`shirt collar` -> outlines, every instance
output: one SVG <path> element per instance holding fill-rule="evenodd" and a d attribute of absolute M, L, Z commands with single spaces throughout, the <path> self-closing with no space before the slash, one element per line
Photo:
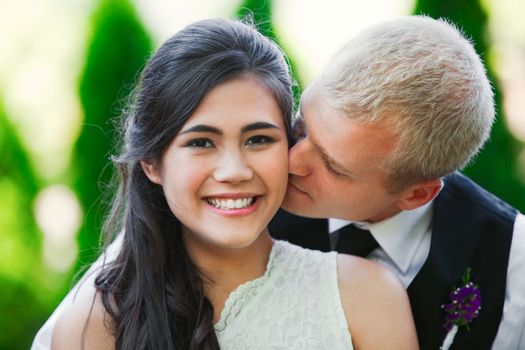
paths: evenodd
<path fill-rule="evenodd" d="M 353 223 L 360 228 L 369 230 L 380 246 L 402 272 L 406 272 L 423 239 L 425 233 L 429 232 L 432 218 L 432 214 L 433 200 L 422 207 L 407 211 L 402 211 L 394 216 L 376 223 L 360 222 L 354 222 L 338 219 L 329 219 L 329 231 L 331 233 L 346 225 Z"/>
<path fill-rule="evenodd" d="M 331 218 L 328 220 L 329 228 L 329 233 L 332 233 L 338 230 L 343 227 L 348 225 L 352 223 L 352 221 L 350 221 L 342 219 L 335 218 Z"/>

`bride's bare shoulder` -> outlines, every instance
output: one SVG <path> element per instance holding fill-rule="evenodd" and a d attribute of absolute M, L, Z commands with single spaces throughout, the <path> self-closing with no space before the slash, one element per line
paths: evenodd
<path fill-rule="evenodd" d="M 342 254 L 338 254 L 337 257 L 338 275 L 339 285 L 351 289 L 357 288 L 356 292 L 358 292 L 364 287 L 379 291 L 383 290 L 387 287 L 389 292 L 398 291 L 404 294 L 405 290 L 398 278 L 393 273 L 383 266 L 375 262 L 362 258 L 350 255 Z"/>
<path fill-rule="evenodd" d="M 380 348 L 388 343 L 390 349 L 418 349 L 416 334 L 409 301 L 405 288 L 397 277 L 387 268 L 369 260 L 349 255 L 339 254 L 337 258 L 338 271 L 338 281 L 343 308 L 354 343 L 355 348 Z"/>
<path fill-rule="evenodd" d="M 92 349 L 103 350 L 115 349 L 115 339 L 112 333 L 112 319 L 104 307 L 101 293 L 94 290 L 87 293 L 79 294 L 73 303 L 69 305 L 62 311 L 57 320 L 53 331 L 52 342 L 52 350 L 72 349 L 83 349 L 88 350 Z"/>

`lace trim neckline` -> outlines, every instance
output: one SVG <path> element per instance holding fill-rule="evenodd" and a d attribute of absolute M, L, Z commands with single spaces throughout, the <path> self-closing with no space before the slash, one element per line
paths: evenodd
<path fill-rule="evenodd" d="M 226 328 L 230 320 L 239 314 L 243 306 L 243 300 L 249 300 L 251 296 L 255 295 L 259 287 L 268 279 L 275 267 L 275 263 L 276 257 L 281 250 L 281 244 L 285 243 L 278 240 L 274 240 L 265 272 L 264 274 L 252 280 L 246 282 L 237 287 L 234 291 L 231 292 L 226 301 L 218 322 L 214 326 L 215 332 L 221 332 Z"/>

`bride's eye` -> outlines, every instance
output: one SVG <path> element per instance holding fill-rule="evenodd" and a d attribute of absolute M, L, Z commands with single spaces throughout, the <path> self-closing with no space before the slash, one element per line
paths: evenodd
<path fill-rule="evenodd" d="M 258 135 L 251 137 L 246 141 L 246 145 L 250 146 L 254 146 L 264 144 L 273 143 L 274 141 L 275 140 L 271 137 L 263 135 Z"/>
<path fill-rule="evenodd" d="M 198 139 L 190 140 L 186 145 L 186 147 L 199 148 L 210 148 L 214 146 L 213 142 L 211 140 L 203 138 Z"/>

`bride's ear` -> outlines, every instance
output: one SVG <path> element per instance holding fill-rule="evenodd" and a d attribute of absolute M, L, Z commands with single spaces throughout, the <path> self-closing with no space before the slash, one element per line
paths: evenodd
<path fill-rule="evenodd" d="M 140 163 L 143 170 L 146 175 L 151 182 L 161 185 L 162 183 L 161 173 L 158 165 L 156 161 L 150 160 L 141 160 Z"/>
<path fill-rule="evenodd" d="M 403 210 L 409 210 L 417 208 L 422 206 L 426 204 L 432 200 L 438 195 L 441 190 L 443 186 L 443 181 L 440 179 L 432 179 L 434 180 L 423 181 L 413 185 L 406 189 L 401 195 L 397 203 L 398 207 Z"/>

